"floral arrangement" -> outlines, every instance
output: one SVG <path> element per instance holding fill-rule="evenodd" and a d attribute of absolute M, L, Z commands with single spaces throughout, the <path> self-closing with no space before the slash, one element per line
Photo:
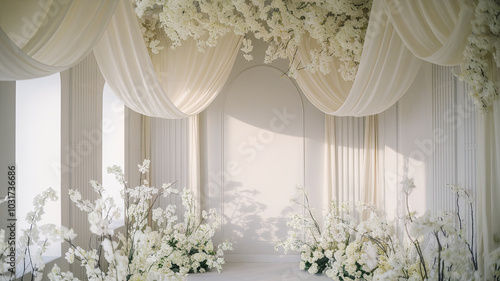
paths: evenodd
<path fill-rule="evenodd" d="M 473 241 L 469 241 L 465 235 L 465 220 L 461 215 L 458 202 L 463 199 L 472 209 L 472 200 L 465 189 L 456 185 L 450 185 L 451 190 L 457 195 L 457 212 L 435 214 L 428 212 L 419 217 L 408 209 L 403 223 L 404 239 L 395 239 L 396 224 L 387 222 L 381 214 L 370 205 L 360 204 L 361 211 L 370 213 L 369 219 L 359 223 L 352 215 L 352 210 L 345 204 L 339 206 L 332 202 L 331 210 L 325 216 L 321 230 L 308 203 L 307 191 L 302 188 L 298 189 L 304 197 L 304 203 L 294 200 L 296 204 L 304 207 L 306 216 L 292 214 L 287 224 L 291 229 L 286 240 L 277 243 L 276 248 L 282 247 L 286 251 L 291 250 L 300 251 L 301 257 L 300 268 L 312 274 L 324 274 L 334 280 L 483 280 L 478 267 Z M 489 266 L 494 280 L 500 280 L 500 247 L 489 254 L 493 263 Z M 402 182 L 406 200 L 415 187 L 412 180 L 406 179 Z"/>
<path fill-rule="evenodd" d="M 283 247 L 285 251 L 294 250 L 301 252 L 300 268 L 312 274 L 325 274 L 335 280 L 361 280 L 371 277 L 376 268 L 381 249 L 387 251 L 387 242 L 390 238 L 387 224 L 378 216 L 369 221 L 358 224 L 351 214 L 351 208 L 347 203 L 338 206 L 333 201 L 329 212 L 324 217 L 323 227 L 321 229 L 309 205 L 308 192 L 302 186 L 297 189 L 304 198 L 304 203 L 294 199 L 292 201 L 305 209 L 307 215 L 292 214 L 287 224 L 291 229 L 286 240 L 278 242 L 275 248 Z M 373 211 L 372 206 L 364 205 L 362 209 Z"/>
<path fill-rule="evenodd" d="M 29 231 L 25 231 L 20 240 L 23 251 L 18 251 L 18 260 L 30 260 L 36 280 L 41 280 L 44 266 L 41 256 L 49 239 L 69 243 L 69 249 L 65 255 L 66 262 L 73 263 L 77 260 L 85 269 L 87 280 L 185 280 L 187 273 L 204 272 L 213 267 L 220 272 L 224 263 L 223 252 L 232 249 L 232 245 L 225 241 L 216 247 L 213 243 L 212 238 L 220 223 L 220 219 L 214 210 L 204 211 L 197 215 L 194 196 L 190 190 L 185 189 L 181 192 L 173 188 L 171 184 L 164 184 L 160 189 L 149 186 L 147 181 L 142 181 L 142 185 L 130 189 L 119 166 L 108 167 L 108 172 L 114 174 L 116 179 L 124 186 L 123 195 L 127 204 L 125 212 L 125 233 L 116 233 L 110 226 L 112 220 L 120 217 L 121 211 L 116 205 L 112 197 L 108 195 L 102 185 L 93 180 L 89 182 L 99 197 L 93 202 L 84 200 L 78 190 L 70 190 L 70 198 L 80 210 L 87 213 L 91 232 L 99 243 L 96 249 L 85 249 L 73 243 L 76 235 L 72 229 L 60 228 L 51 225 L 43 228 L 47 238 L 40 239 L 36 222 L 40 219 L 46 199 L 55 197 L 54 191 L 50 189 L 35 199 L 35 211 L 28 216 L 32 225 Z M 184 219 L 179 221 L 175 204 L 164 207 L 153 208 L 160 196 L 180 196 L 184 210 Z M 70 272 L 62 272 L 57 263 L 48 275 L 49 280 L 79 280 Z M 144 175 L 149 169 L 149 160 L 145 160 L 138 170 Z M 34 255 L 33 248 L 35 243 L 40 251 Z M 148 224 L 148 217 L 152 218 L 152 223 Z M 28 258 L 23 259 L 25 254 Z"/>
<path fill-rule="evenodd" d="M 464 60 L 461 66 L 461 73 L 460 78 L 468 83 L 471 87 L 469 94 L 474 101 L 476 105 L 484 111 L 487 111 L 493 101 L 498 95 L 498 89 L 494 82 L 496 73 L 492 71 L 495 66 L 490 66 L 491 62 L 495 62 L 497 68 L 500 68 L 500 19 L 498 16 L 500 13 L 500 5 L 497 1 L 481 0 L 469 1 L 469 5 L 475 6 L 475 17 L 472 23 L 472 34 L 468 37 L 468 41 L 464 51 Z"/>
<path fill-rule="evenodd" d="M 133 0 L 135 10 L 140 20 L 146 45 L 155 53 L 164 48 L 158 38 L 158 32 L 164 32 L 171 41 L 171 49 L 180 46 L 182 41 L 190 38 L 195 39 L 198 47 L 202 52 L 206 47 L 214 47 L 220 38 L 230 32 L 244 37 L 242 50 L 246 59 L 251 60 L 252 42 L 246 35 L 251 33 L 257 39 L 261 39 L 268 44 L 264 63 L 269 63 L 279 58 L 290 59 L 289 75 L 293 76 L 297 69 L 305 69 L 313 72 L 320 71 L 325 74 L 330 72 L 330 67 L 333 57 L 339 58 L 342 64 L 338 70 L 345 80 L 354 80 L 360 60 L 371 8 L 372 0 L 340 1 L 293 1 L 281 0 L 269 1 L 251 0 L 247 1 L 203 0 L 188 1 L 178 0 Z M 294 58 L 298 49 L 305 40 L 312 40 L 318 46 L 311 51 L 311 62 L 295 62 Z"/>
<path fill-rule="evenodd" d="M 30 224 L 28 228 L 21 230 L 22 235 L 15 241 L 15 245 L 5 242 L 5 230 L 0 230 L 0 276 L 5 277 L 5 280 L 16 280 L 16 272 L 12 270 L 15 267 L 22 270 L 21 274 L 24 276 L 27 272 L 31 274 L 31 280 L 41 280 L 43 276 L 43 272 L 45 265 L 42 256 L 53 241 L 58 241 L 59 235 L 72 235 L 65 229 L 59 229 L 57 237 L 52 234 L 56 232 L 56 226 L 52 224 L 47 224 L 39 225 L 45 212 L 45 205 L 48 200 L 57 201 L 57 196 L 55 190 L 49 187 L 47 190 L 36 196 L 33 201 L 34 209 L 27 213 L 25 220 Z M 16 264 L 13 264 L 8 257 L 8 253 L 13 245 L 16 249 Z M 8 200 L 7 196 L 4 200 L 0 200 L 0 204 Z"/>
<path fill-rule="evenodd" d="M 411 212 L 408 206 L 408 198 L 415 186 L 412 180 L 405 178 L 402 183 L 406 199 L 407 215 L 404 221 L 405 240 L 400 244 L 405 252 L 410 254 L 405 255 L 399 251 L 394 251 L 388 254 L 388 260 L 405 261 L 406 266 L 402 267 L 394 262 L 383 262 L 380 271 L 382 277 L 393 276 L 399 273 L 408 279 L 421 280 L 482 280 L 478 270 L 477 259 L 473 243 L 474 237 L 469 241 L 465 235 L 465 225 L 467 220 L 461 217 L 459 200 L 464 200 L 471 210 L 471 218 L 473 226 L 473 200 L 463 187 L 456 185 L 449 185 L 451 191 L 455 193 L 457 202 L 456 212 L 445 212 L 435 213 L 427 211 L 423 216 L 417 216 L 415 212 Z M 398 270 L 392 273 L 396 267 Z"/>
<path fill-rule="evenodd" d="M 153 53 L 157 53 L 166 46 L 161 45 L 158 35 L 161 31 L 172 41 L 169 47 L 175 48 L 181 45 L 183 41 L 190 38 L 195 40 L 200 51 L 208 47 L 214 47 L 220 38 L 231 32 L 245 37 L 242 42 L 242 50 L 247 61 L 253 59 L 251 53 L 253 46 L 248 34 L 252 34 L 256 39 L 260 39 L 268 44 L 264 62 L 269 63 L 279 58 L 289 59 L 288 76 L 295 77 L 298 70 L 304 70 L 326 74 L 330 72 L 333 58 L 338 58 L 342 63 L 338 69 L 344 80 L 351 81 L 355 79 L 361 56 L 373 0 L 337 1 L 318 0 L 312 1 L 291 1 L 287 0 L 269 1 L 250 0 L 246 1 L 204 0 L 187 1 L 179 0 L 132 0 L 135 10 L 140 22 L 145 43 Z M 495 72 L 490 64 L 493 60 L 500 68 L 500 18 L 496 15 L 500 14 L 500 5 L 497 1 L 485 0 L 468 0 L 467 4 L 475 8 L 475 16 L 472 22 L 472 32 L 465 47 L 460 77 L 471 86 L 469 94 L 479 108 L 486 112 L 498 94 L 498 89 L 495 85 Z M 315 48 L 310 51 L 311 62 L 298 61 L 296 57 L 297 52 L 305 40 L 311 41 Z"/>

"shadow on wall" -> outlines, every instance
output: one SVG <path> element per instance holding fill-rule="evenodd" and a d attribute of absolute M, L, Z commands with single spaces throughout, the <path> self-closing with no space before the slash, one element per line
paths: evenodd
<path fill-rule="evenodd" d="M 285 206 L 280 212 L 280 216 L 267 216 L 266 213 L 269 209 L 269 206 L 257 200 L 261 193 L 256 189 L 243 187 L 241 183 L 232 181 L 228 183 L 224 188 L 223 217 L 223 237 L 234 243 L 235 253 L 251 254 L 263 251 L 267 254 L 278 254 L 274 250 L 274 244 L 277 240 L 286 238 L 287 232 L 286 222 L 288 214 L 295 210 L 292 206 Z"/>

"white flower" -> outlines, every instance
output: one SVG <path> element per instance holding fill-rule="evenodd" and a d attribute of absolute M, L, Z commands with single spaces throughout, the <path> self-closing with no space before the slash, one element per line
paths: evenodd
<path fill-rule="evenodd" d="M 365 252 L 361 254 L 361 259 L 366 266 L 367 266 L 369 271 L 372 271 L 378 264 L 378 255 L 376 246 L 371 242 L 367 242 L 363 244 L 364 251 Z"/>
<path fill-rule="evenodd" d="M 81 194 L 78 190 L 70 189 L 69 190 L 69 194 L 71 201 L 75 202 L 81 200 Z"/>
<path fill-rule="evenodd" d="M 413 178 L 409 179 L 406 175 L 401 182 L 402 187 L 402 191 L 407 194 L 410 194 L 416 186 L 415 186 Z"/>
<path fill-rule="evenodd" d="M 88 214 L 88 219 L 89 223 L 95 225 L 100 223 L 102 219 L 101 214 L 97 212 L 92 212 Z"/>
<path fill-rule="evenodd" d="M 75 233 L 73 229 L 69 229 L 63 226 L 61 226 L 61 235 L 62 239 L 72 240 L 76 238 L 77 234 Z"/>
<path fill-rule="evenodd" d="M 455 193 L 460 197 L 463 198 L 468 198 L 469 196 L 468 192 L 461 186 L 460 185 L 448 184 L 447 186 Z"/>
<path fill-rule="evenodd" d="M 496 249 L 489 253 L 489 261 L 490 263 L 488 267 L 489 267 L 490 271 L 492 274 L 496 279 L 500 278 L 500 247 Z"/>
<path fill-rule="evenodd" d="M 74 261 L 74 252 L 73 248 L 70 248 L 66 253 L 65 258 L 71 265 Z"/>
<path fill-rule="evenodd" d="M 150 160 L 147 160 L 147 159 L 143 161 L 142 165 L 138 165 L 139 171 L 140 172 L 143 174 L 147 173 L 149 170 Z"/>
<path fill-rule="evenodd" d="M 310 274 L 314 274 L 318 273 L 318 265 L 315 263 L 313 263 L 308 270 L 308 271 Z"/>
<path fill-rule="evenodd" d="M 155 208 L 157 209 L 153 209 L 152 217 L 154 221 L 155 221 L 160 225 L 165 221 L 164 217 L 164 213 L 162 208 Z"/>
<path fill-rule="evenodd" d="M 224 261 L 224 251 L 232 250 L 232 244 L 226 241 L 215 247 L 212 240 L 220 223 L 220 218 L 214 210 L 202 211 L 204 219 L 200 222 L 197 216 L 194 194 L 189 190 L 184 190 L 180 196 L 183 202 L 185 221 L 178 222 L 176 205 L 172 204 L 162 208 L 152 208 L 152 203 L 164 192 L 178 196 L 170 183 L 163 186 L 163 190 L 148 186 L 147 182 L 135 188 L 126 188 L 124 192 L 130 201 L 125 214 L 127 234 L 119 233 L 115 236 L 114 231 L 109 227 L 111 218 L 116 218 L 120 212 L 113 200 L 106 195 L 101 185 L 95 181 L 90 181 L 98 197 L 95 201 L 82 200 L 79 192 L 75 190 L 70 191 L 70 196 L 75 205 L 88 213 L 87 218 L 90 224 L 90 231 L 94 234 L 98 242 L 96 247 L 102 247 L 102 252 L 91 248 L 87 250 L 72 244 L 76 234 L 72 229 L 50 225 L 37 226 L 44 212 L 43 208 L 46 200 L 56 198 L 55 192 L 49 190 L 36 197 L 34 201 L 35 210 L 29 213 L 27 217 L 32 226 L 23 232 L 16 245 L 19 260 L 30 259 L 36 267 L 31 273 L 37 280 L 41 279 L 44 266 L 42 255 L 52 238 L 63 239 L 71 244 L 65 255 L 66 262 L 73 263 L 77 260 L 85 269 L 88 280 L 158 280 L 158 276 L 173 280 L 182 280 L 188 272 L 203 272 L 208 268 L 214 268 L 221 272 Z M 69 272 L 62 272 L 58 266 L 54 266 L 48 276 L 50 280 L 78 280 Z M 99 267 L 99 254 L 102 254 L 107 263 L 106 269 Z M 6 231 L 0 229 L 0 249 L 2 249 Z M 148 226 L 148 220 L 150 213 L 153 218 L 153 227 Z M 121 170 L 115 167 L 110 170 L 121 176 Z M 142 166 L 147 169 L 150 164 L 145 162 Z M 173 272 L 174 268 L 179 270 L 178 274 Z M 0 271 L 5 269 L 0 263 Z M 24 250 L 29 246 L 30 251 Z"/>

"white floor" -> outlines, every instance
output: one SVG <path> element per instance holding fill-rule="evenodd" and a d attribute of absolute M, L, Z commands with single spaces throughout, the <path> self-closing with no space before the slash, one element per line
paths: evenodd
<path fill-rule="evenodd" d="M 306 281 L 321 281 L 332 280 L 325 276 L 316 276 L 300 270 L 297 263 L 228 263 L 223 266 L 223 270 L 220 274 L 216 271 L 212 271 L 201 274 L 189 274 L 187 280 L 190 281 L 194 280 L 213 281 Z"/>

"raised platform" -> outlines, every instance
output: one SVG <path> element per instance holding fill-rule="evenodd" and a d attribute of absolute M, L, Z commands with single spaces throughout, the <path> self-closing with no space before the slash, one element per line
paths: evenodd
<path fill-rule="evenodd" d="M 201 274 L 189 274 L 187 280 L 189 281 L 193 280 L 214 281 L 306 281 L 321 281 L 332 280 L 325 276 L 316 276 L 300 270 L 297 263 L 227 263 L 223 266 L 223 270 L 220 274 L 216 271 L 212 271 Z"/>

